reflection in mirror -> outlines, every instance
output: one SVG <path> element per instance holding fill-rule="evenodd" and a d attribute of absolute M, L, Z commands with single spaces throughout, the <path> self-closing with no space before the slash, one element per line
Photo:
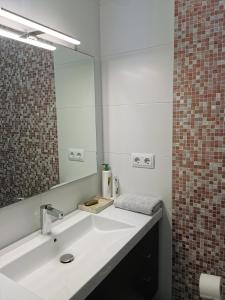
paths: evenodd
<path fill-rule="evenodd" d="M 95 108 L 94 69 L 94 65 L 93 58 L 77 52 L 76 53 L 70 49 L 61 46 L 54 52 L 55 72 L 57 115 L 58 131 L 59 169 L 60 183 L 72 181 L 91 174 L 96 173 L 96 137 L 95 114 Z"/>
<path fill-rule="evenodd" d="M 62 46 L 56 45 L 57 50 L 53 52 L 6 38 L 0 38 L 0 128 L 1 132 L 0 139 L 0 207 L 14 203 L 20 200 L 46 191 L 53 187 L 96 173 L 97 169 L 96 162 L 96 137 L 95 112 L 94 65 L 93 58 Z"/>

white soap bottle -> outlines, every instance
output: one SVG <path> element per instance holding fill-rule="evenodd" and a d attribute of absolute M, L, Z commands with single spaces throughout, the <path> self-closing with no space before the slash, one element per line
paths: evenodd
<path fill-rule="evenodd" d="M 102 179 L 102 196 L 105 198 L 111 198 L 112 194 L 112 173 L 110 169 L 109 164 L 105 163 L 103 164 Z"/>

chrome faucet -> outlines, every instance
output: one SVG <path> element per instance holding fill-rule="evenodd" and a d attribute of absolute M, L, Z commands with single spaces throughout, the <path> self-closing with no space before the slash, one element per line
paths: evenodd
<path fill-rule="evenodd" d="M 41 205 L 40 209 L 41 227 L 41 233 L 45 235 L 51 234 L 51 231 L 52 217 L 54 217 L 57 219 L 62 219 L 64 215 L 63 212 L 54 208 L 53 208 L 51 204 L 44 204 L 46 205 Z"/>

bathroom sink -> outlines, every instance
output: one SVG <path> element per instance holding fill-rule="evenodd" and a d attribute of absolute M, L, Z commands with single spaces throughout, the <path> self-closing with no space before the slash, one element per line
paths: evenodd
<path fill-rule="evenodd" d="M 7 258 L 5 264 L 0 270 L 1 273 L 38 296 L 42 299 L 57 299 L 64 300 L 72 299 L 74 292 L 87 282 L 87 274 L 95 274 L 97 270 L 101 271 L 103 263 L 107 263 L 110 257 L 114 255 L 123 241 L 130 238 L 135 230 L 134 226 L 112 219 L 90 214 L 75 221 L 72 219 L 65 220 L 53 227 L 52 236 L 47 236 L 39 235 L 33 242 L 31 241 L 16 250 L 14 258 L 7 263 Z M 69 254 L 73 256 L 75 260 L 65 264 L 60 261 L 60 257 L 65 254 Z"/>

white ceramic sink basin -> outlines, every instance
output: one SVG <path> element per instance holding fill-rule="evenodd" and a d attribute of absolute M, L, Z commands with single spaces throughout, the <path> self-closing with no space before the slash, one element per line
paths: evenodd
<path fill-rule="evenodd" d="M 56 299 L 64 300 L 72 299 L 74 288 L 79 290 L 82 280 L 85 282 L 87 273 L 92 274 L 93 269 L 102 265 L 102 260 L 104 261 L 107 252 L 110 253 L 118 244 L 122 240 L 134 230 L 134 226 L 122 222 L 95 215 L 88 215 L 83 218 L 75 222 L 71 220 L 66 220 L 53 228 L 53 234 L 51 237 L 39 236 L 40 241 L 36 240 L 36 245 L 25 250 L 23 254 L 3 266 L 1 272 L 6 276 L 32 292 L 42 299 Z M 68 264 L 63 264 L 59 261 L 62 254 L 70 253 L 75 257 L 74 261 Z"/>
<path fill-rule="evenodd" d="M 51 236 L 44 236 L 38 231 L 8 247 L 0 251 L 0 300 L 15 300 L 19 299 L 28 300 L 84 300 L 87 296 L 112 270 L 150 229 L 158 222 L 162 215 L 161 209 L 153 216 L 148 216 L 119 209 L 112 206 L 97 215 L 93 215 L 86 212 L 77 210 L 65 217 L 65 219 L 58 222 L 54 223 Z M 61 264 L 60 259 L 61 255 L 71 253 L 75 258 L 71 263 L 65 264 Z"/>

